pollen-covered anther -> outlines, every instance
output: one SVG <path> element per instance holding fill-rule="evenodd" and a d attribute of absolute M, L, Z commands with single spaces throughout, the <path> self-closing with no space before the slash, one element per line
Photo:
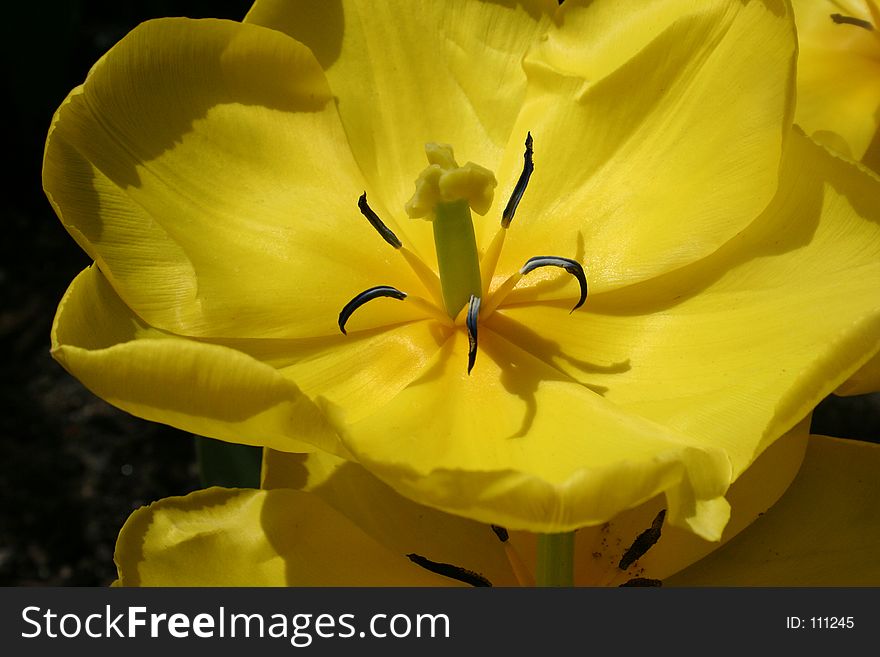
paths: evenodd
<path fill-rule="evenodd" d="M 386 242 L 396 249 L 402 248 L 402 243 L 396 235 L 387 226 L 372 209 L 368 204 L 366 191 L 358 198 L 358 208 L 363 215 Z"/>
<path fill-rule="evenodd" d="M 490 526 L 492 530 L 500 541 L 504 543 L 508 542 L 509 538 L 509 534 L 507 529 L 501 526 L 492 524 Z"/>
<path fill-rule="evenodd" d="M 636 538 L 633 543 L 626 551 L 619 562 L 618 567 L 621 570 L 627 570 L 633 563 L 646 554 L 649 549 L 655 545 L 660 538 L 663 524 L 666 513 L 665 509 L 659 512 L 654 519 L 650 527 L 639 534 Z"/>
<path fill-rule="evenodd" d="M 530 177 L 534 170 L 533 155 L 533 140 L 530 132 L 528 132 L 525 142 L 524 161 L 523 169 L 505 208 L 502 214 L 501 226 L 506 230 L 513 219 L 518 206 L 528 185 Z"/>
<path fill-rule="evenodd" d="M 407 294 L 391 286 L 380 285 L 368 289 L 358 294 L 347 303 L 339 313 L 338 322 L 339 330 L 346 335 L 345 325 L 353 313 L 359 308 L 368 302 L 377 298 L 386 297 L 403 300 L 407 297 Z"/>
<path fill-rule="evenodd" d="M 492 587 L 492 583 L 485 577 L 478 573 L 456 565 L 440 562 L 433 561 L 421 555 L 415 553 L 411 553 L 406 555 L 409 560 L 415 564 L 433 573 L 476 587 Z"/>
<path fill-rule="evenodd" d="M 534 256 L 527 261 L 520 270 L 520 275 L 525 275 L 536 269 L 543 267 L 550 266 L 560 267 L 576 278 L 580 287 L 580 295 L 579 299 L 570 312 L 572 312 L 582 306 L 587 297 L 588 291 L 588 287 L 584 270 L 581 264 L 572 259 L 556 256 Z"/>
<path fill-rule="evenodd" d="M 471 295 L 468 306 L 466 322 L 469 343 L 468 356 L 468 365 L 467 372 L 469 375 L 475 363 L 478 344 L 478 318 L 481 301 L 480 297 Z"/>
<path fill-rule="evenodd" d="M 556 256 L 536 256 L 529 259 L 520 270 L 509 277 L 490 294 L 483 313 L 487 317 L 492 314 L 499 305 L 513 290 L 524 276 L 538 268 L 550 266 L 560 267 L 573 276 L 578 282 L 580 289 L 579 299 L 569 312 L 573 312 L 582 306 L 587 298 L 588 288 L 585 272 L 581 264 L 572 259 Z"/>
<path fill-rule="evenodd" d="M 866 20 L 837 13 L 829 15 L 832 21 L 837 24 L 844 24 L 853 25 L 870 31 L 874 31 L 874 27 L 872 23 Z"/>
<path fill-rule="evenodd" d="M 634 577 L 619 585 L 619 587 L 662 587 L 662 580 L 650 578 L 638 577 Z"/>

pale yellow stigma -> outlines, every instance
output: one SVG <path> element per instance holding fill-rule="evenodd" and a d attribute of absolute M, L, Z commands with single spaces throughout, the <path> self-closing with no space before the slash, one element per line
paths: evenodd
<path fill-rule="evenodd" d="M 472 162 L 467 163 L 461 167 L 456 163 L 452 147 L 448 144 L 426 143 L 425 149 L 429 165 L 419 175 L 415 183 L 416 187 L 414 195 L 404 207 L 410 217 L 434 220 L 437 204 L 448 203 L 464 200 L 473 211 L 480 215 L 485 215 L 491 207 L 494 191 L 497 184 L 494 174 L 489 170 Z"/>

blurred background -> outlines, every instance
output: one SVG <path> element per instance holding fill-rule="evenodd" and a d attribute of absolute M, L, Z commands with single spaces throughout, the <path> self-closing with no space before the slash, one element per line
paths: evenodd
<path fill-rule="evenodd" d="M 215 17 L 241 20 L 251 0 L 133 0 L 128 3 L 98 0 L 57 0 L 49 3 L 21 2 L 6 5 L 2 39 L 4 75 L 3 104 L 7 116 L 5 173 L 2 213 L 6 237 L 0 240 L 0 338 L 2 342 L 0 428 L 0 586 L 104 586 L 116 577 L 112 557 L 117 532 L 132 510 L 163 497 L 185 494 L 201 486 L 193 436 L 168 427 L 142 421 L 117 410 L 92 395 L 49 357 L 49 331 L 56 306 L 73 276 L 91 263 L 62 228 L 42 192 L 40 174 L 43 144 L 53 112 L 71 88 L 82 82 L 92 64 L 129 30 L 144 20 L 164 16 Z M 843 399 L 829 398 L 814 413 L 813 432 L 843 437 L 877 441 L 880 436 L 880 397 L 876 395 Z"/>

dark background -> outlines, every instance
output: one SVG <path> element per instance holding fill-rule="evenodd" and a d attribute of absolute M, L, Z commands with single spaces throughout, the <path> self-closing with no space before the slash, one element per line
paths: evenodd
<path fill-rule="evenodd" d="M 0 255 L 0 338 L 2 342 L 0 422 L 0 585 L 106 585 L 116 577 L 112 558 L 116 532 L 133 509 L 163 497 L 184 494 L 200 487 L 193 437 L 168 427 L 136 419 L 95 398 L 49 356 L 49 332 L 56 305 L 74 276 L 91 262 L 61 227 L 42 191 L 40 170 L 44 143 L 53 112 L 72 88 L 83 81 L 93 62 L 137 24 L 152 17 L 171 16 L 243 18 L 250 5 L 249 0 L 110 0 L 35 2 L 27 0 L 4 5 L 2 46 L 4 71 L 3 102 L 6 118 L 4 191 L 0 215 L 5 226 Z"/>
<path fill-rule="evenodd" d="M 2 344 L 0 420 L 0 585 L 106 585 L 116 577 L 112 556 L 117 531 L 133 509 L 169 495 L 181 495 L 200 487 L 193 437 L 168 427 L 142 421 L 117 410 L 93 396 L 49 357 L 49 330 L 56 305 L 72 278 L 90 262 L 61 227 L 42 192 L 40 174 L 43 145 L 52 114 L 71 88 L 82 82 L 92 64 L 111 46 L 141 21 L 160 16 L 219 17 L 240 20 L 250 6 L 249 0 L 29 1 L 5 5 L 2 40 L 4 73 L 3 106 L 6 114 L 4 191 L 0 213 L 4 226 L 0 258 L 0 340 Z M 880 434 L 880 404 L 877 396 L 825 400 L 814 416 L 814 432 L 876 441 Z"/>

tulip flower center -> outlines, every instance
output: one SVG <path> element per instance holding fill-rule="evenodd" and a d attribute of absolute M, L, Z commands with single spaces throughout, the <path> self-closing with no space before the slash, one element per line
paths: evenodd
<path fill-rule="evenodd" d="M 429 165 L 418 175 L 414 196 L 404 205 L 408 216 L 432 221 L 439 273 L 439 287 L 437 277 L 416 255 L 409 251 L 368 205 L 365 192 L 359 199 L 358 206 L 362 214 L 385 241 L 399 252 L 429 290 L 435 290 L 436 298 L 442 297 L 442 310 L 435 304 L 387 285 L 379 285 L 363 291 L 346 304 L 339 314 L 338 325 L 344 335 L 346 322 L 357 309 L 371 300 L 383 297 L 410 301 L 442 321 L 455 324 L 463 321 L 467 330 L 469 343 L 467 372 L 471 372 L 476 359 L 479 316 L 490 316 L 501 302 L 525 275 L 538 268 L 549 266 L 558 267 L 575 277 L 580 286 L 580 296 L 572 311 L 583 305 L 587 295 L 587 282 L 583 267 L 575 260 L 557 256 L 536 256 L 529 259 L 520 269 L 490 293 L 488 287 L 494 273 L 504 240 L 534 168 L 532 160 L 532 136 L 528 134 L 525 145 L 523 170 L 503 211 L 500 230 L 480 259 L 470 210 L 485 215 L 491 207 L 496 180 L 493 172 L 472 162 L 459 166 L 455 160 L 452 147 L 446 144 L 427 143 L 425 149 Z"/>

